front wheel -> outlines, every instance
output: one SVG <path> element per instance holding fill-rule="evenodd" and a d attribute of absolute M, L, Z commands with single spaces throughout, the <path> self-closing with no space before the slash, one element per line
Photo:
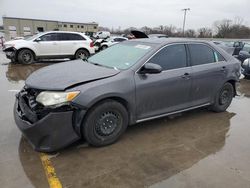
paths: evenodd
<path fill-rule="evenodd" d="M 23 50 L 21 50 L 18 54 L 18 62 L 24 64 L 30 64 L 34 62 L 34 56 L 31 50 L 25 49 Z"/>
<path fill-rule="evenodd" d="M 226 111 L 226 110 L 230 105 L 234 96 L 234 88 L 232 84 L 230 83 L 225 83 L 221 89 L 216 96 L 214 104 L 211 106 L 211 110 L 215 112 L 222 112 Z"/>
<path fill-rule="evenodd" d="M 89 111 L 83 124 L 82 133 L 87 142 L 92 145 L 98 147 L 108 145 L 114 143 L 125 131 L 128 125 L 128 114 L 126 108 L 120 103 L 112 100 L 108 100 L 103 102 L 102 102 L 95 106 Z"/>

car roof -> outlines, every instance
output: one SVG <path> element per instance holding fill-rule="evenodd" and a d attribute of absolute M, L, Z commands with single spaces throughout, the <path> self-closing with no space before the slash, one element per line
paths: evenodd
<path fill-rule="evenodd" d="M 66 33 L 79 34 L 85 35 L 84 33 L 69 31 L 48 31 L 46 32 L 42 32 L 43 34 L 54 33 Z"/>
<path fill-rule="evenodd" d="M 195 39 L 179 38 L 145 38 L 141 39 L 137 39 L 129 40 L 135 42 L 139 42 L 155 44 L 163 45 L 171 43 L 202 43 L 211 44 L 210 42 L 203 40 Z"/>

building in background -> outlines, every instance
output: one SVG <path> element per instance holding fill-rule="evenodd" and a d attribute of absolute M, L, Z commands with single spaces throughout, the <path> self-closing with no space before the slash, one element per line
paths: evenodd
<path fill-rule="evenodd" d="M 98 23 L 95 22 L 87 23 L 63 22 L 61 21 L 46 20 L 34 19 L 24 18 L 8 17 L 4 16 L 3 19 L 3 24 L 5 35 L 6 40 L 12 39 L 16 37 L 21 37 L 31 35 L 33 35 L 39 32 L 51 31 L 55 30 L 64 31 L 69 31 L 94 33 L 98 31 Z"/>

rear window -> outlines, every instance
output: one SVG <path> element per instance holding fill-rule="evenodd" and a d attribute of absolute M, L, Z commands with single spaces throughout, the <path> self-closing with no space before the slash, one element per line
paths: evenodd
<path fill-rule="evenodd" d="M 250 44 L 245 44 L 243 48 L 243 51 L 250 52 Z"/>
<path fill-rule="evenodd" d="M 211 63 L 216 62 L 215 55 L 213 50 L 207 46 L 202 44 L 188 44 L 191 57 L 191 62 L 193 66 L 198 65 L 208 64 Z M 218 56 L 217 58 L 219 59 L 219 54 L 217 54 Z"/>
<path fill-rule="evenodd" d="M 60 34 L 60 38 L 62 41 L 71 40 L 86 40 L 84 37 L 78 34 L 68 33 L 62 33 Z"/>

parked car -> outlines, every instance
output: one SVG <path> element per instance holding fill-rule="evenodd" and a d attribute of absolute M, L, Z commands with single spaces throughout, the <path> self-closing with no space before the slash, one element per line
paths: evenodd
<path fill-rule="evenodd" d="M 132 30 L 130 31 L 133 36 L 132 38 L 135 39 L 149 38 L 148 35 L 141 31 L 136 30 Z"/>
<path fill-rule="evenodd" d="M 117 36 L 119 37 L 111 37 L 107 39 L 98 39 L 94 42 L 95 50 L 96 51 L 104 50 L 105 49 L 111 46 L 120 42 L 122 42 L 128 40 L 128 38 Z"/>
<path fill-rule="evenodd" d="M 250 44 L 249 43 L 245 43 L 244 46 L 241 51 L 240 51 L 238 56 L 236 57 L 243 63 L 246 59 L 250 58 Z"/>
<path fill-rule="evenodd" d="M 24 40 L 15 40 L 4 43 L 3 51 L 6 53 L 6 57 L 10 59 L 13 62 L 17 62 L 25 64 L 30 64 L 37 60 L 42 59 L 53 59 L 68 58 L 72 59 L 83 58 L 89 57 L 90 55 L 95 53 L 94 45 L 91 39 L 82 33 L 73 32 L 55 31 L 47 32 L 38 34 L 28 38 L 24 38 Z"/>
<path fill-rule="evenodd" d="M 94 36 L 94 38 L 99 39 L 105 39 L 110 37 L 111 36 L 110 32 L 106 31 L 101 31 L 97 32 Z"/>
<path fill-rule="evenodd" d="M 122 42 L 96 54 L 84 62 L 80 60 L 53 65 L 40 69 L 29 76 L 23 89 L 17 94 L 14 110 L 15 123 L 36 150 L 46 152 L 54 151 L 62 148 L 83 137 L 90 144 L 94 146 L 103 146 L 114 143 L 125 131 L 128 125 L 202 107 L 209 106 L 214 112 L 222 112 L 227 109 L 236 93 L 236 84 L 239 80 L 241 64 L 235 58 L 211 43 L 197 40 L 159 39 L 141 39 Z"/>
<path fill-rule="evenodd" d="M 241 41 L 229 42 L 231 41 L 213 41 L 213 43 L 219 46 L 227 52 L 232 55 L 235 56 L 239 55 L 240 50 L 242 50 L 242 49 L 244 45 L 245 44 Z"/>
<path fill-rule="evenodd" d="M 212 41 L 213 43 L 217 45 L 217 46 L 221 48 L 231 55 L 233 55 L 235 51 L 235 48 L 234 47 L 230 47 L 223 42 L 221 41 Z"/>
<path fill-rule="evenodd" d="M 150 38 L 168 38 L 168 36 L 164 34 L 151 34 L 147 36 Z"/>
<path fill-rule="evenodd" d="M 247 59 L 246 58 L 242 64 L 242 68 L 243 68 L 242 74 L 247 78 L 249 78 L 250 76 L 250 58 Z"/>

